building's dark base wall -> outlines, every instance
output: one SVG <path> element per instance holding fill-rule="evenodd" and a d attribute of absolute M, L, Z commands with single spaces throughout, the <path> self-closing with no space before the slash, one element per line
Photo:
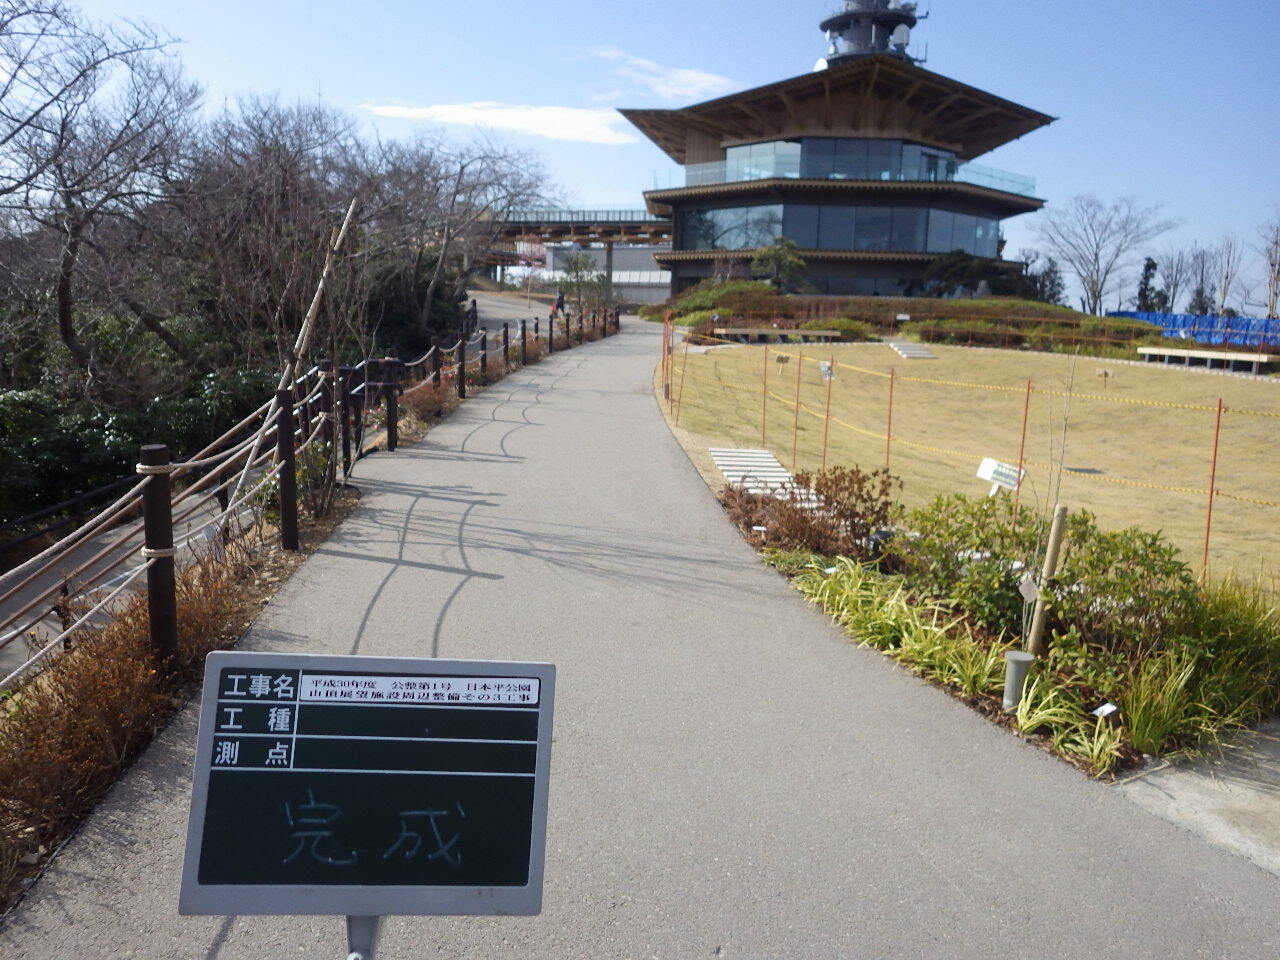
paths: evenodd
<path fill-rule="evenodd" d="M 821 294 L 843 296 L 901 296 L 909 292 L 909 285 L 918 284 L 923 277 L 925 266 L 918 265 L 850 263 L 846 264 L 814 264 L 808 274 L 808 282 Z M 714 271 L 712 263 L 681 263 L 674 268 L 672 276 L 672 294 L 677 295 L 711 276 Z"/>

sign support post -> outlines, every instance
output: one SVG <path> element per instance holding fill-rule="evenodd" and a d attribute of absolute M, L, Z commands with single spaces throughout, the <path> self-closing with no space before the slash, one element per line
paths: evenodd
<path fill-rule="evenodd" d="M 347 916 L 346 921 L 348 948 L 348 960 L 375 960 L 380 930 L 383 918 L 379 916 Z"/>

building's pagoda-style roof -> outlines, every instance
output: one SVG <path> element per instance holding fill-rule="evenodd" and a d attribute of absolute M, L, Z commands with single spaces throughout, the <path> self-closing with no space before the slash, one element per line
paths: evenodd
<path fill-rule="evenodd" d="M 619 111 L 679 164 L 703 162 L 707 147 L 803 136 L 868 137 L 914 140 L 952 150 L 963 160 L 972 159 L 1053 122 L 1055 118 L 927 70 L 891 55 L 877 54 L 834 63 L 829 68 L 680 109 L 673 110 L 625 109 Z"/>

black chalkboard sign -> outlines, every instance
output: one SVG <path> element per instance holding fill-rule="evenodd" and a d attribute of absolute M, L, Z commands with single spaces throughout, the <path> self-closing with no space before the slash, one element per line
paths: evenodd
<path fill-rule="evenodd" d="M 528 914 L 540 911 L 554 667 L 542 664 L 214 653 L 207 664 L 181 902 L 183 914 L 311 914 L 348 915 Z"/>

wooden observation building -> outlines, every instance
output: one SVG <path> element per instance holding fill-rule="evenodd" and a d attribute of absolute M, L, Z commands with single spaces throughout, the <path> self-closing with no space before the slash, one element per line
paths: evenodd
<path fill-rule="evenodd" d="M 939 256 L 956 250 L 1002 264 L 1001 221 L 1043 207 L 1031 179 L 973 163 L 987 152 L 1053 122 L 1053 117 L 932 72 L 908 52 L 911 30 L 921 18 L 914 5 L 890 0 L 845 0 L 845 10 L 821 22 L 830 47 L 814 72 L 680 109 L 625 109 L 620 112 L 683 168 L 683 183 L 645 193 L 648 213 L 671 221 L 672 249 L 654 256 L 671 273 L 674 294 L 711 275 L 718 261 L 749 261 L 756 250 L 783 236 L 797 243 L 809 267 L 809 281 L 824 294 L 897 296 Z"/>

